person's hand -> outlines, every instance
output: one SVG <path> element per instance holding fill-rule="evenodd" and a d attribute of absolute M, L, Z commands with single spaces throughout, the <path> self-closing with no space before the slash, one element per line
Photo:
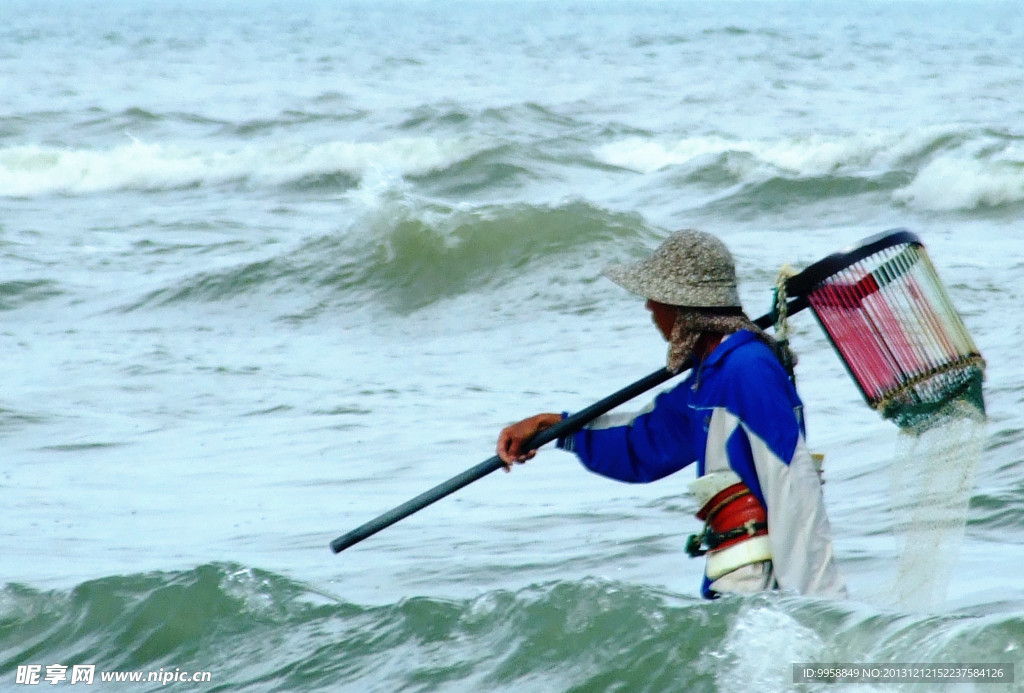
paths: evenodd
<path fill-rule="evenodd" d="M 561 421 L 562 415 L 554 413 L 543 413 L 528 418 L 506 427 L 500 432 L 497 444 L 497 454 L 506 466 L 506 471 L 510 471 L 514 463 L 522 464 L 535 456 L 536 450 L 523 451 L 522 446 L 528 439 L 537 433 Z"/>

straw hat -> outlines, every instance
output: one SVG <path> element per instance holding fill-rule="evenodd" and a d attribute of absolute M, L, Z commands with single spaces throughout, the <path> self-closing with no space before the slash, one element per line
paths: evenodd
<path fill-rule="evenodd" d="M 604 275 L 630 292 L 668 305 L 707 308 L 740 307 L 740 302 L 737 287 L 734 259 L 724 243 L 709 233 L 693 230 L 682 230 L 672 234 L 646 259 L 636 263 L 610 266 L 604 270 Z"/>

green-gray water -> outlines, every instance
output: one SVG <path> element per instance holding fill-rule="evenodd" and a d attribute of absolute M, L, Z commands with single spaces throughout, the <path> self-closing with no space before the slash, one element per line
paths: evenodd
<path fill-rule="evenodd" d="M 98 671 L 210 671 L 204 684 L 93 683 L 92 690 L 327 691 L 617 691 L 831 690 L 828 684 L 793 684 L 792 664 L 800 662 L 1024 662 L 1024 440 L 1020 317 L 1024 263 L 1024 12 L 1010 2 L 458 2 L 92 2 L 7 0 L 0 10 L 0 291 L 3 588 L 0 592 L 0 690 L 17 689 L 18 667 L 94 664 Z M 792 325 L 811 446 L 827 454 L 825 495 L 851 600 L 835 604 L 779 594 L 706 603 L 696 597 L 702 567 L 681 550 L 696 525 L 685 473 L 642 488 L 589 476 L 567 455 L 551 450 L 509 476 L 495 474 L 335 557 L 329 540 L 491 455 L 499 427 L 535 410 L 576 410 L 659 367 L 665 350 L 639 302 L 599 276 L 604 264 L 636 256 L 680 226 L 713 230 L 735 250 L 747 312 L 765 313 L 781 265 L 804 265 L 880 230 L 906 226 L 920 235 L 986 360 L 987 437 L 974 476 L 962 540 L 934 561 L 951 571 L 933 597 L 911 607 L 898 585 L 901 519 L 889 510 L 898 434 L 865 405 L 811 315 L 794 316 Z M 860 684 L 850 690 L 924 690 L 920 684 Z M 906 487 L 947 473 L 925 467 Z M 948 690 L 1013 690 L 989 682 Z"/>

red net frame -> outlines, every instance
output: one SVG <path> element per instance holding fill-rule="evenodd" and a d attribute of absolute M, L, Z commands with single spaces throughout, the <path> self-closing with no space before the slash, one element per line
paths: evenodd
<path fill-rule="evenodd" d="M 918 426 L 953 400 L 966 400 L 984 415 L 981 387 L 985 362 L 953 305 L 919 237 L 905 230 L 894 230 L 865 240 L 859 245 L 814 264 L 788 282 L 787 291 L 809 305 L 868 404 L 902 427 Z"/>

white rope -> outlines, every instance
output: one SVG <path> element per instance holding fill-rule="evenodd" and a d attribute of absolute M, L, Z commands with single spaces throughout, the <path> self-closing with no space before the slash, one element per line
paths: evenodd
<path fill-rule="evenodd" d="M 788 280 L 797 274 L 793 267 L 787 263 L 780 268 L 776 281 L 775 292 L 775 304 L 776 321 L 774 327 L 774 335 L 776 340 L 784 342 L 788 340 L 789 331 L 788 322 L 788 300 L 786 288 Z"/>

